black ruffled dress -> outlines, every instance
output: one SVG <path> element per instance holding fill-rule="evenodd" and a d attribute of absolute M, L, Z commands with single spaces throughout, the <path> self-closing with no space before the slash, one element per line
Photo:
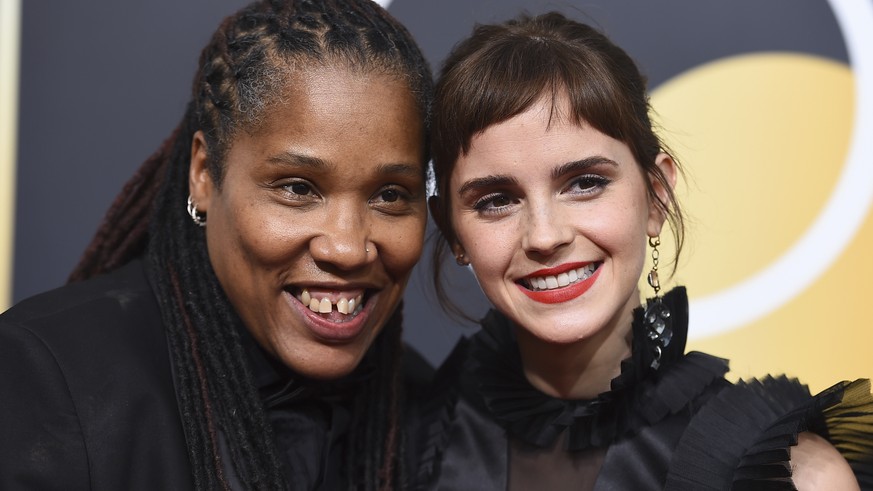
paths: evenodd
<path fill-rule="evenodd" d="M 795 489 L 791 480 L 790 449 L 801 432 L 812 431 L 830 440 L 849 462 L 863 490 L 873 488 L 873 400 L 868 379 L 841 383 L 815 396 L 796 379 L 770 377 L 732 384 L 724 379 L 728 361 L 699 352 L 684 353 L 687 331 L 687 299 L 684 288 L 676 288 L 662 299 L 671 314 L 667 340 L 653 336 L 643 321 L 643 309 L 634 312 L 632 357 L 622 362 L 620 375 L 611 381 L 611 390 L 591 400 L 560 400 L 540 392 L 526 380 L 510 321 L 493 310 L 487 315 L 478 334 L 459 343 L 437 374 L 433 399 L 426 407 L 426 422 L 415 446 L 419 456 L 418 473 L 413 477 L 415 489 L 468 490 L 660 490 Z"/>

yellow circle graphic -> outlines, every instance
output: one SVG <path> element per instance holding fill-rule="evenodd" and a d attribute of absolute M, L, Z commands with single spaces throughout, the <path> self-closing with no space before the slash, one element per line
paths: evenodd
<path fill-rule="evenodd" d="M 665 139 L 689 169 L 686 185 L 678 190 L 681 202 L 690 215 L 688 247 L 673 282 L 687 285 L 692 299 L 715 294 L 753 276 L 781 258 L 807 232 L 834 193 L 850 148 L 855 104 L 854 82 L 851 70 L 845 64 L 805 55 L 781 53 L 762 53 L 719 60 L 689 71 L 658 88 L 651 96 Z M 820 388 L 842 378 L 869 376 L 872 367 L 858 341 L 865 316 L 860 295 L 866 277 L 873 273 L 873 260 L 856 251 L 873 250 L 873 234 L 869 216 L 848 247 L 807 289 L 757 320 L 733 330 L 693 341 L 689 347 L 730 357 L 736 377 L 788 372 Z M 747 305 L 734 305 L 727 308 L 744 309 Z M 692 317 L 692 331 L 697 328 Z"/>

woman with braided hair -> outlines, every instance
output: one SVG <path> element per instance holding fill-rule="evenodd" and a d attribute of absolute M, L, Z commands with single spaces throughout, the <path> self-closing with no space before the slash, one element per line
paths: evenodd
<path fill-rule="evenodd" d="M 124 186 L 66 287 L 20 302 L 0 318 L 0 489 L 246 489 L 391 489 L 403 487 L 405 472 L 401 423 L 403 385 L 400 302 L 408 277 L 421 252 L 426 219 L 425 174 L 431 83 L 429 68 L 408 32 L 377 5 L 367 0 L 261 0 L 226 18 L 202 53 L 190 103 L 178 129 Z"/>

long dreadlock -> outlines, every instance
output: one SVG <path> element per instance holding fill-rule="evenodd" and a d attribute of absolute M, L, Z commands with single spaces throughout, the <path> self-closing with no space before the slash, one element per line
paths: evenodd
<path fill-rule="evenodd" d="M 210 266 L 203 230 L 192 224 L 185 208 L 192 137 L 200 129 L 206 137 L 210 174 L 219 187 L 224 173 L 224 157 L 237 131 L 255 128 L 264 112 L 274 103 L 294 70 L 306 69 L 306 65 L 338 63 L 346 67 L 392 74 L 407 82 L 428 128 L 432 86 L 430 69 L 408 32 L 382 9 L 368 0 L 261 0 L 226 18 L 202 53 L 191 99 L 181 124 L 159 150 L 144 163 L 115 200 L 70 280 L 80 280 L 114 269 L 145 252 L 167 331 L 195 488 L 200 490 L 229 489 L 224 470 L 231 468 L 247 490 L 273 490 L 286 488 L 272 433 L 254 385 L 235 326 L 241 323 Z M 377 375 L 361 386 L 354 398 L 352 430 L 347 453 L 351 489 L 393 489 L 403 478 L 401 447 L 402 433 L 399 426 L 401 329 L 399 306 L 373 346 Z M 232 461 L 229 467 L 222 460 L 219 444 L 226 445 Z"/>

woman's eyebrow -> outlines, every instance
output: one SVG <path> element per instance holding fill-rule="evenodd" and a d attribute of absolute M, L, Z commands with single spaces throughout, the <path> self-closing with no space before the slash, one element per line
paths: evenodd
<path fill-rule="evenodd" d="M 615 161 L 603 156 L 595 155 L 583 159 L 565 163 L 553 169 L 551 173 L 552 179 L 557 179 L 567 174 L 584 171 L 598 165 L 609 165 L 617 167 L 618 165 Z"/>
<path fill-rule="evenodd" d="M 279 165 L 295 167 L 302 167 L 322 171 L 335 166 L 322 158 L 302 154 L 290 151 L 286 151 L 267 158 L 267 162 Z M 383 175 L 406 175 L 414 177 L 421 177 L 423 173 L 422 165 L 402 162 L 396 163 L 388 163 L 380 165 L 375 169 L 377 173 Z"/>
<path fill-rule="evenodd" d="M 266 158 L 267 162 L 275 164 L 297 167 L 306 167 L 319 170 L 327 169 L 329 165 L 327 162 L 320 158 L 290 151 L 286 151 Z"/>
<path fill-rule="evenodd" d="M 376 172 L 381 175 L 403 175 L 411 177 L 420 178 L 424 176 L 424 169 L 420 164 L 416 164 L 399 162 L 397 163 L 389 163 L 380 165 L 376 168 Z"/>
<path fill-rule="evenodd" d="M 514 186 L 518 184 L 518 180 L 511 176 L 501 175 L 491 175 L 487 176 L 471 179 L 463 183 L 459 188 L 457 193 L 460 197 L 470 192 L 487 188 L 506 186 Z"/>

